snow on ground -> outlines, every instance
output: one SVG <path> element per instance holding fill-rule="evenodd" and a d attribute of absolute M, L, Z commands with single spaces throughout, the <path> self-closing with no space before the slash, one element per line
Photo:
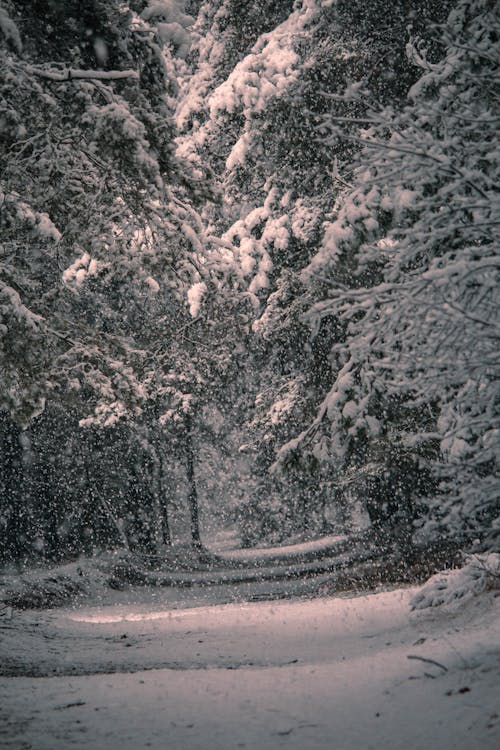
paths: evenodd
<path fill-rule="evenodd" d="M 166 591 L 143 593 L 141 602 L 124 601 L 113 605 L 18 613 L 0 626 L 0 657 L 22 676 L 0 678 L 0 745 L 5 748 L 131 750 L 146 748 L 185 750 L 233 750 L 237 748 L 322 750 L 329 747 L 338 750 L 493 750 L 499 746 L 500 598 L 492 591 L 446 607 L 410 612 L 409 602 L 418 590 L 408 588 L 361 596 L 210 605 L 210 593 L 189 592 L 188 608 L 178 609 L 182 602 L 170 600 Z"/>
<path fill-rule="evenodd" d="M 212 549 L 229 561 L 255 560 L 257 559 L 262 560 L 284 556 L 291 558 L 295 556 L 299 557 L 307 553 L 319 553 L 327 551 L 343 540 L 347 539 L 346 535 L 330 535 L 309 541 L 295 544 L 283 545 L 279 547 L 233 548 L 224 545 L 224 539 L 218 546 L 213 544 Z M 228 538 L 232 541 L 232 535 Z"/>
<path fill-rule="evenodd" d="M 179 544 L 165 552 L 157 568 L 149 566 L 140 555 L 136 557 L 121 550 L 99 554 L 94 557 L 83 557 L 73 562 L 62 565 L 42 566 L 24 570 L 0 571 L 0 602 L 20 608 L 48 608 L 78 599 L 82 601 L 89 597 L 108 597 L 110 586 L 120 588 L 134 580 L 144 586 L 183 586 L 197 584 L 214 587 L 221 583 L 243 585 L 266 579 L 298 579 L 347 564 L 350 556 L 347 536 L 329 536 L 303 543 L 278 547 L 243 550 L 239 548 L 240 540 L 232 530 L 212 535 L 207 549 L 209 554 L 205 563 L 187 544 Z M 291 594 L 302 595 L 309 586 L 306 581 L 302 587 L 298 582 Z M 358 562 L 370 556 L 370 549 L 355 551 Z M 236 595 L 215 599 L 219 602 L 246 598 Z M 215 554 L 215 558 L 210 560 L 210 553 Z"/>

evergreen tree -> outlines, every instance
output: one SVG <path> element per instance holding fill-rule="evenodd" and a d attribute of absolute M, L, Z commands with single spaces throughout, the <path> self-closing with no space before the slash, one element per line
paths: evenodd
<path fill-rule="evenodd" d="M 184 364 L 174 352 L 179 334 L 191 320 L 189 294 L 204 275 L 201 253 L 209 242 L 193 204 L 198 189 L 188 164 L 184 167 L 174 153 L 171 107 L 177 84 L 172 77 L 176 27 L 164 15 L 179 9 L 176 3 L 136 3 L 133 9 L 116 2 L 57 3 L 41 0 L 26 14 L 24 4 L 10 1 L 1 10 L 0 190 L 1 212 L 0 301 L 1 409 L 24 428 L 49 405 L 66 404 L 69 426 L 76 412 L 80 426 L 113 429 L 123 421 L 136 422 L 133 432 L 149 424 L 151 451 L 154 458 L 159 411 L 156 383 Z M 2 500 L 7 514 L 20 512 L 20 498 L 12 505 L 8 492 Z M 106 498 L 91 491 L 101 510 Z M 151 474 L 140 481 L 155 486 Z M 167 354 L 158 368 L 159 352 Z M 146 502 L 149 490 L 145 488 L 141 502 Z M 151 473 L 158 459 L 152 458 Z"/>
<path fill-rule="evenodd" d="M 407 104 L 399 111 L 389 108 L 371 112 L 362 136 L 362 151 L 354 189 L 345 195 L 337 217 L 326 229 L 322 248 L 302 276 L 311 287 L 321 288 L 323 297 L 309 312 L 314 321 L 333 314 L 346 325 L 346 344 L 333 350 L 342 367 L 313 424 L 283 450 L 283 460 L 289 451 L 318 445 L 345 470 L 367 461 L 383 448 L 389 478 L 381 502 L 398 504 L 393 471 L 408 483 L 404 468 L 413 463 L 416 484 L 407 488 L 402 499 L 403 511 L 419 492 L 429 494 L 425 530 L 469 541 L 480 537 L 491 545 L 496 534 L 498 486 L 498 415 L 496 362 L 498 313 L 495 297 L 498 269 L 498 244 L 494 228 L 498 219 L 498 161 L 495 157 L 496 103 L 493 72 L 498 61 L 498 13 L 492 2 L 463 0 L 451 13 L 440 37 L 446 53 L 437 63 L 426 58 L 423 41 L 415 38 L 408 49 L 411 58 L 423 72 L 409 92 Z M 338 270 L 346 258 L 353 269 L 355 283 L 345 284 Z"/>
<path fill-rule="evenodd" d="M 381 3 L 322 3 L 311 0 L 288 7 L 280 3 L 280 21 L 273 29 L 263 23 L 260 36 L 246 36 L 224 2 L 209 25 L 207 14 L 199 16 L 205 34 L 194 44 L 193 63 L 197 67 L 182 86 L 177 118 L 181 130 L 180 151 L 202 170 L 208 162 L 219 179 L 224 197 L 223 212 L 209 213 L 215 226 L 234 247 L 240 272 L 239 287 L 249 293 L 255 309 L 251 346 L 254 374 L 255 401 L 247 419 L 246 451 L 254 457 L 260 485 L 258 506 L 277 538 L 308 527 L 311 532 L 328 529 L 326 508 L 339 504 L 339 467 L 323 461 L 322 452 L 296 461 L 288 451 L 287 471 L 267 476 L 280 447 L 312 420 L 325 389 L 340 365 L 331 352 L 334 342 L 342 349 L 346 326 L 333 315 L 322 320 L 319 334 L 312 339 L 304 315 L 316 293 L 301 281 L 301 273 L 312 259 L 338 207 L 338 200 L 351 177 L 361 122 L 370 100 L 400 104 L 416 77 L 405 53 L 408 24 L 423 31 L 431 19 L 443 17 L 447 4 L 397 2 L 383 12 Z M 333 113 L 352 137 L 338 137 L 331 128 Z M 236 59 L 228 38 L 229 30 L 240 40 L 241 58 Z M 348 280 L 353 270 L 347 261 L 335 271 Z M 255 493 L 248 509 L 254 515 Z M 366 462 L 359 456 L 359 467 Z"/>

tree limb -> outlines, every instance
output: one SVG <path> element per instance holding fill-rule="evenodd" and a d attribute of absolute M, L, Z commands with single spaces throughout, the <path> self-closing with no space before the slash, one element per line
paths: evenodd
<path fill-rule="evenodd" d="M 55 81 L 66 81 L 74 79 L 112 80 L 130 78 L 139 79 L 139 73 L 134 70 L 121 70 L 109 71 L 89 70 L 73 69 L 69 68 L 61 70 L 42 69 L 29 66 L 28 71 L 31 73 L 40 77 Z"/>

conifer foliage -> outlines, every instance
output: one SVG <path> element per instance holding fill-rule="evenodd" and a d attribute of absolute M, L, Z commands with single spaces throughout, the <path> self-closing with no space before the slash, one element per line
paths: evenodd
<path fill-rule="evenodd" d="M 0 423 L 4 459 L 0 472 L 0 526 L 7 540 L 0 557 L 22 557 L 36 525 L 40 548 L 57 558 L 85 537 L 84 551 L 116 544 L 157 551 L 170 540 L 168 504 L 179 491 L 189 502 L 193 543 L 200 545 L 197 476 L 208 479 L 210 503 L 224 505 L 235 492 L 246 544 L 347 529 L 358 517 L 392 548 L 445 535 L 457 544 L 498 545 L 498 224 L 499 220 L 498 77 L 500 19 L 494 0 L 434 1 L 299 0 L 295 2 L 143 0 L 34 1 L 4 0 L 0 8 Z M 62 489 L 47 436 L 58 432 L 72 489 Z M 214 490 L 217 459 L 233 465 Z M 91 470 L 95 456 L 102 457 L 96 479 Z M 226 447 L 213 445 L 223 435 Z"/>
<path fill-rule="evenodd" d="M 21 422 L 40 411 L 44 394 L 57 386 L 66 390 L 88 388 L 97 420 L 110 423 L 127 409 L 136 410 L 143 395 L 136 373 L 129 366 L 133 359 L 135 319 L 154 304 L 153 297 L 166 285 L 174 296 L 185 294 L 181 283 L 188 283 L 196 229 L 182 204 L 182 189 L 175 198 L 171 188 L 178 180 L 179 166 L 173 156 L 171 115 L 167 95 L 172 86 L 155 28 L 115 2 L 57 3 L 39 0 L 26 15 L 24 3 L 9 2 L 2 11 L 4 42 L 2 49 L 2 185 L 2 300 L 4 363 L 2 371 L 2 408 L 8 408 Z M 182 280 L 165 273 L 169 263 Z"/>
<path fill-rule="evenodd" d="M 46 513 L 65 535 L 63 517 L 72 516 L 79 494 L 92 498 L 83 526 L 90 526 L 106 505 L 112 542 L 123 537 L 113 518 L 122 519 L 138 484 L 136 516 L 148 515 L 149 497 L 162 492 L 151 473 L 159 460 L 155 439 L 160 416 L 173 409 L 182 415 L 193 385 L 203 379 L 192 362 L 189 375 L 189 350 L 182 349 L 183 333 L 195 317 L 191 290 L 209 280 L 199 251 L 209 246 L 195 206 L 198 187 L 190 169 L 175 156 L 172 108 L 177 86 L 173 56 L 179 52 L 177 43 L 191 20 L 175 3 L 124 3 L 95 0 L 65 3 L 37 0 L 27 13 L 25 3 L 4 2 L 0 14 L 1 47 L 0 102 L 0 327 L 2 436 L 7 450 L 19 440 L 19 427 L 37 429 L 34 419 L 45 421 L 73 446 L 80 439 L 84 461 L 73 457 L 83 475 L 94 458 L 92 445 L 123 445 L 141 444 L 146 457 L 138 474 L 132 461 L 124 472 L 124 484 L 112 498 L 71 478 L 71 492 L 63 491 L 68 507 L 64 512 L 44 482 L 33 482 L 28 438 L 20 460 L 4 462 L 2 473 L 4 539 L 17 533 L 19 514 L 34 517 L 28 524 L 44 525 L 43 493 L 47 500 Z M 108 439 L 88 441 L 81 429 L 103 429 Z M 10 480 L 23 464 L 27 470 L 24 484 Z M 128 439 L 111 431 L 129 423 Z M 31 485 L 36 500 L 21 507 Z M 188 381 L 182 392 L 180 401 L 172 385 Z M 45 446 L 45 462 L 55 460 Z M 61 471 L 70 467 L 61 459 Z"/>
<path fill-rule="evenodd" d="M 301 276 L 311 288 L 321 276 L 322 298 L 311 307 L 309 315 L 315 326 L 325 316 L 333 315 L 343 321 L 347 331 L 346 346 L 341 347 L 344 363 L 314 422 L 292 445 L 316 442 L 323 435 L 331 452 L 341 464 L 352 440 L 376 444 L 384 437 L 387 451 L 396 440 L 409 452 L 420 453 L 418 468 L 420 475 L 428 468 L 437 479 L 425 525 L 427 531 L 472 539 L 496 535 L 492 524 L 498 513 L 498 300 L 499 263 L 496 227 L 499 221 L 498 102 L 495 81 L 500 52 L 498 12 L 490 2 L 462 2 L 452 11 L 440 34 L 444 55 L 436 63 L 427 59 L 423 40 L 415 38 L 408 44 L 408 54 L 422 74 L 409 91 L 407 104 L 399 111 L 389 108 L 368 112 L 365 130 L 355 137 L 361 146 L 354 190 L 345 193 L 336 219 L 326 225 L 322 247 Z M 337 284 L 338 269 L 346 257 L 354 270 L 351 284 Z M 390 402 L 398 399 L 413 416 L 398 423 Z M 422 446 L 439 443 L 439 450 L 422 451 Z M 332 133 L 339 129 L 332 117 Z"/>

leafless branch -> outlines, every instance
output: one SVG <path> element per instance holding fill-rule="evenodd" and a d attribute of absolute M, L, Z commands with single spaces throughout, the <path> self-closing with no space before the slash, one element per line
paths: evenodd
<path fill-rule="evenodd" d="M 109 71 L 89 70 L 73 69 L 68 68 L 60 70 L 35 68 L 31 66 L 27 69 L 34 75 L 54 81 L 60 82 L 75 79 L 106 80 L 117 80 L 129 78 L 139 79 L 139 74 L 135 70 Z"/>
<path fill-rule="evenodd" d="M 416 660 L 418 660 L 427 663 L 432 664 L 444 670 L 444 671 L 448 671 L 448 668 L 440 663 L 432 659 L 427 658 L 416 655 L 407 655 L 407 659 Z"/>

